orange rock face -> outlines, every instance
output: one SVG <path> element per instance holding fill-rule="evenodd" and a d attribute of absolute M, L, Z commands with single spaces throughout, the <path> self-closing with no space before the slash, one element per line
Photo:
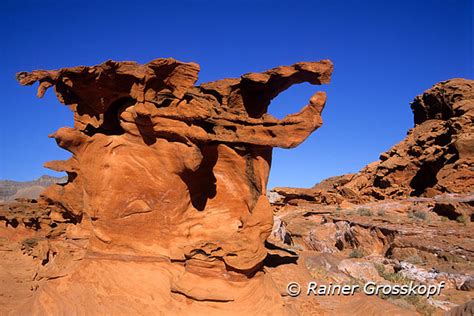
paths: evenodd
<path fill-rule="evenodd" d="M 159 312 L 206 314 L 238 313 L 281 314 L 287 313 L 284 304 L 270 276 L 261 266 L 268 253 L 263 243 L 269 235 L 273 224 L 272 211 L 266 195 L 266 187 L 271 161 L 272 147 L 294 148 L 322 124 L 320 115 L 327 98 L 323 92 L 317 92 L 300 112 L 279 120 L 266 113 L 271 100 L 292 85 L 298 83 L 324 84 L 329 82 L 333 66 L 330 61 L 311 62 L 279 67 L 260 73 L 245 74 L 241 78 L 220 80 L 195 86 L 199 70 L 198 64 L 180 62 L 173 59 L 158 59 L 144 65 L 128 62 L 109 61 L 97 66 L 68 68 L 55 71 L 36 71 L 18 74 L 18 79 L 23 86 L 39 82 L 38 97 L 42 96 L 48 88 L 54 86 L 59 100 L 74 112 L 74 128 L 64 127 L 52 135 L 60 146 L 73 154 L 69 160 L 48 162 L 46 166 L 54 170 L 68 172 L 68 183 L 47 188 L 38 202 L 25 202 L 26 208 L 48 209 L 47 225 L 51 225 L 50 218 L 67 219 L 70 224 L 57 234 L 68 242 L 87 241 L 80 245 L 83 255 L 73 262 L 62 262 L 57 268 L 63 272 L 60 277 L 44 277 L 22 308 L 42 313 L 155 314 Z M 23 311 L 19 306 L 9 306 L 10 310 Z M 45 265 L 59 264 L 49 258 Z"/>
<path fill-rule="evenodd" d="M 380 160 L 370 164 L 357 173 L 327 179 L 310 189 L 277 188 L 276 192 L 286 197 L 287 201 L 293 200 L 296 204 L 298 199 L 328 204 L 338 204 L 348 202 L 357 204 L 388 199 L 401 199 L 412 196 L 432 197 L 436 195 L 448 193 L 457 194 L 474 192 L 474 80 L 452 79 L 437 84 L 415 98 L 411 105 L 414 115 L 414 128 L 409 131 L 407 137 L 388 151 L 380 155 Z"/>
<path fill-rule="evenodd" d="M 328 298 L 321 298 L 317 307 L 307 305 L 301 297 L 286 301 L 301 313 L 310 315 L 315 310 L 344 316 L 349 310 L 351 315 L 400 315 L 404 314 L 439 315 L 472 315 L 472 297 L 474 266 L 474 80 L 452 79 L 437 84 L 415 99 L 411 105 L 414 115 L 415 126 L 402 141 L 380 156 L 380 160 L 370 164 L 357 173 L 329 178 L 308 189 L 298 188 L 277 188 L 269 192 L 275 215 L 275 226 L 268 242 L 287 249 L 295 259 L 297 267 L 281 266 L 274 268 L 271 275 L 277 281 L 303 278 L 305 273 L 320 282 L 349 282 L 347 278 L 361 282 L 371 281 L 402 284 L 409 281 L 420 284 L 447 283 L 443 293 L 432 299 L 418 297 L 416 303 L 408 296 L 393 296 L 382 303 L 367 297 L 339 299 L 335 302 Z M 397 310 L 389 302 L 402 308 Z"/>

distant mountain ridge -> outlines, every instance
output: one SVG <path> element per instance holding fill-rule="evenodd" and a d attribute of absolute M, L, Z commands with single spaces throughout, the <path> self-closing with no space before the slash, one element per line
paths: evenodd
<path fill-rule="evenodd" d="M 5 202 L 12 201 L 18 198 L 28 198 L 33 199 L 38 198 L 45 188 L 53 184 L 58 183 L 65 183 L 67 180 L 67 176 L 61 177 L 57 177 L 44 175 L 35 180 L 28 181 L 0 180 L 0 202 Z"/>

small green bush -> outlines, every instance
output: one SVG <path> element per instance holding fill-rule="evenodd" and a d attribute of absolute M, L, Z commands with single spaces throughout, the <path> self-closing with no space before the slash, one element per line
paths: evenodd
<path fill-rule="evenodd" d="M 427 299 L 423 297 L 419 297 L 415 295 L 409 295 L 402 298 L 403 299 L 415 307 L 417 312 L 424 316 L 429 316 L 433 315 L 436 311 L 435 307 L 434 307 L 428 303 Z"/>
<path fill-rule="evenodd" d="M 384 265 L 379 263 L 375 263 L 374 266 L 381 277 L 388 281 L 399 284 L 408 284 L 411 280 L 402 275 L 400 272 L 389 272 L 385 270 L 385 266 Z"/>
<path fill-rule="evenodd" d="M 422 258 L 418 255 L 414 254 L 416 255 L 412 255 L 405 260 L 413 264 L 422 264 L 424 262 Z"/>
<path fill-rule="evenodd" d="M 365 255 L 363 251 L 359 249 L 353 249 L 349 255 L 349 258 L 363 258 Z"/>
<path fill-rule="evenodd" d="M 456 220 L 459 223 L 463 224 L 467 224 L 469 220 L 468 219 L 466 216 L 462 215 L 461 215 L 457 217 Z"/>
<path fill-rule="evenodd" d="M 395 283 L 400 284 L 409 284 L 411 280 L 404 276 L 399 272 L 387 272 L 383 271 L 381 275 L 385 280 Z"/>
<path fill-rule="evenodd" d="M 385 267 L 384 265 L 379 263 L 375 263 L 374 265 L 378 273 L 382 278 L 385 272 Z"/>
<path fill-rule="evenodd" d="M 381 209 L 377 211 L 377 215 L 380 216 L 385 216 L 385 210 Z"/>
<path fill-rule="evenodd" d="M 357 210 L 358 214 L 358 215 L 363 216 L 372 216 L 373 214 L 371 210 L 363 208 Z"/>
<path fill-rule="evenodd" d="M 392 303 L 403 302 L 407 303 L 415 307 L 416 311 L 422 315 L 432 315 L 436 311 L 434 307 L 429 304 L 425 298 L 414 295 L 403 296 L 399 295 L 388 295 L 380 294 L 379 297 L 383 299 L 387 299 L 392 301 Z M 386 272 L 383 264 L 375 264 L 375 267 L 381 277 L 390 282 L 403 285 L 404 284 L 408 284 L 412 281 L 404 276 L 399 272 L 394 273 Z"/>
<path fill-rule="evenodd" d="M 408 215 L 409 218 L 413 218 L 421 220 L 426 220 L 428 215 L 427 213 L 423 211 L 416 210 L 411 212 Z"/>

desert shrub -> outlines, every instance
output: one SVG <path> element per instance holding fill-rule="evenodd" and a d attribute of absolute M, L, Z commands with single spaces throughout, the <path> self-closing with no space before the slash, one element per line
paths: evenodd
<path fill-rule="evenodd" d="M 402 306 L 407 303 L 415 307 L 416 311 L 422 315 L 432 315 L 437 310 L 429 304 L 426 298 L 413 295 L 403 295 L 405 296 L 397 295 L 385 295 L 382 293 L 378 296 L 383 299 L 388 299 L 397 305 Z M 404 276 L 399 272 L 394 273 L 386 272 L 383 264 L 375 264 L 375 268 L 376 268 L 380 276 L 386 280 L 398 284 L 408 284 L 412 281 Z M 402 304 L 397 304 L 397 302 L 405 302 Z"/>
<path fill-rule="evenodd" d="M 424 262 L 422 258 L 418 255 L 414 254 L 416 255 L 412 255 L 405 260 L 413 264 L 422 264 Z"/>
<path fill-rule="evenodd" d="M 385 210 L 381 209 L 377 211 L 377 215 L 380 216 L 385 216 Z"/>
<path fill-rule="evenodd" d="M 413 212 L 414 217 L 415 217 L 422 220 L 426 220 L 427 218 L 427 213 L 423 211 L 422 211 L 417 210 Z"/>
<path fill-rule="evenodd" d="M 468 219 L 466 216 L 462 215 L 461 215 L 457 217 L 456 220 L 459 223 L 463 224 L 467 224 L 469 220 Z"/>
<path fill-rule="evenodd" d="M 378 273 L 382 278 L 385 271 L 385 266 L 383 264 L 375 263 L 374 266 L 376 269 Z"/>
<path fill-rule="evenodd" d="M 373 214 L 371 210 L 363 208 L 357 210 L 358 215 L 363 216 L 372 216 Z"/>
<path fill-rule="evenodd" d="M 441 216 L 440 220 L 443 222 L 445 222 L 449 220 L 449 218 L 444 216 Z"/>
<path fill-rule="evenodd" d="M 383 271 L 381 274 L 381 277 L 385 278 L 384 279 L 393 283 L 400 284 L 407 284 L 411 282 L 411 280 L 399 272 L 387 272 Z"/>
<path fill-rule="evenodd" d="M 351 286 L 358 285 L 361 289 L 364 286 L 365 282 L 363 280 L 355 278 L 351 276 L 350 277 L 350 278 L 347 284 Z"/>
<path fill-rule="evenodd" d="M 426 298 L 415 295 L 408 295 L 401 298 L 403 299 L 415 307 L 417 312 L 421 314 L 421 315 L 428 316 L 432 315 L 436 312 L 436 308 L 429 304 Z"/>
<path fill-rule="evenodd" d="M 394 283 L 401 284 L 408 284 L 411 280 L 406 277 L 399 272 L 390 272 L 385 270 L 385 266 L 384 265 L 379 263 L 375 263 L 374 266 L 380 276 L 386 280 Z"/>
<path fill-rule="evenodd" d="M 423 211 L 417 210 L 413 211 L 411 211 L 408 215 L 409 218 L 412 218 L 422 220 L 426 220 L 427 218 L 427 213 Z"/>
<path fill-rule="evenodd" d="M 353 249 L 349 255 L 349 258 L 361 258 L 365 256 L 364 252 L 362 250 L 358 249 Z"/>

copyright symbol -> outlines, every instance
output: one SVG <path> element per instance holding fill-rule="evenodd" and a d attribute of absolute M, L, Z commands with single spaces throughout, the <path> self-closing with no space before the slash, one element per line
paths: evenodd
<path fill-rule="evenodd" d="M 299 284 L 296 282 L 290 282 L 287 286 L 287 292 L 290 296 L 294 297 L 298 296 L 301 292 L 301 288 Z"/>

